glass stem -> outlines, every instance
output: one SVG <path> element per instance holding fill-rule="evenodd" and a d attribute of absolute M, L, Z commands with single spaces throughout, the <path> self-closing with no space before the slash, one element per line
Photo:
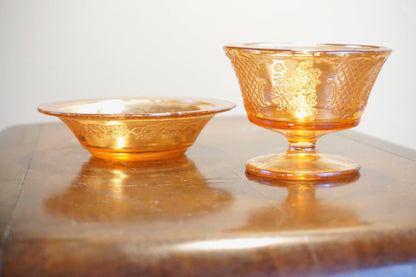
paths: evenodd
<path fill-rule="evenodd" d="M 302 155 L 300 156 L 307 155 L 312 155 L 316 154 L 316 152 L 315 141 L 311 142 L 312 141 L 294 142 L 290 142 L 289 140 L 289 146 L 287 152 L 290 155 Z"/>
<path fill-rule="evenodd" d="M 302 131 L 296 132 L 289 132 L 285 134 L 288 141 L 289 145 L 287 152 L 288 155 L 293 156 L 303 157 L 308 156 L 312 156 L 316 154 L 316 149 L 315 145 L 318 138 L 320 134 L 314 132 Z"/>

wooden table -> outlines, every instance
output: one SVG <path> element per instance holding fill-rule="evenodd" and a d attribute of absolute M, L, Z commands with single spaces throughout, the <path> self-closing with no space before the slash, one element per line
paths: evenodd
<path fill-rule="evenodd" d="M 18 126 L 0 132 L 0 196 L 1 268 L 3 276 L 348 276 L 383 276 L 416 276 L 416 153 L 351 131 L 330 134 L 320 139 L 318 146 L 321 151 L 346 155 L 362 164 L 361 175 L 357 178 L 336 183 L 297 183 L 271 182 L 245 175 L 244 161 L 256 155 L 284 151 L 287 146 L 282 136 L 251 124 L 244 118 L 215 117 L 207 126 L 185 156 L 172 161 L 138 164 L 108 162 L 92 158 L 78 143 L 70 131 L 62 123 Z"/>

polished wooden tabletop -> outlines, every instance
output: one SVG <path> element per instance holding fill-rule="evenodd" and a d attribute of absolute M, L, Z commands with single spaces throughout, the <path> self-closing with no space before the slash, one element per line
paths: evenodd
<path fill-rule="evenodd" d="M 82 148 L 69 130 L 61 123 L 27 125 L 11 127 L 0 132 L 0 194 L 1 272 L 3 276 L 410 276 L 416 276 L 416 152 L 350 131 L 329 134 L 318 141 L 319 151 L 344 155 L 362 164 L 360 176 L 335 182 L 282 182 L 256 178 L 245 174 L 244 162 L 257 155 L 285 151 L 287 144 L 282 136 L 249 123 L 245 118 L 215 117 L 205 128 L 196 142 L 183 157 L 167 161 L 142 164 L 105 161 L 93 158 Z"/>

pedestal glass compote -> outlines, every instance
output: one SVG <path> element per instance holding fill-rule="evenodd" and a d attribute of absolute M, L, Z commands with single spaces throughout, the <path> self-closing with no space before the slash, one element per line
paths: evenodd
<path fill-rule="evenodd" d="M 287 138 L 289 146 L 285 153 L 264 155 L 249 160 L 246 164 L 247 172 L 257 175 L 275 178 L 313 180 L 346 176 L 358 173 L 360 166 L 355 162 L 340 156 L 318 153 L 314 147 L 318 138 L 327 133 L 351 128 L 358 125 L 374 83 L 391 50 L 385 47 L 358 45 L 324 44 L 306 45 L 286 45 L 271 43 L 227 44 L 224 49 L 231 61 L 238 78 L 248 119 L 255 124 L 279 132 Z"/>

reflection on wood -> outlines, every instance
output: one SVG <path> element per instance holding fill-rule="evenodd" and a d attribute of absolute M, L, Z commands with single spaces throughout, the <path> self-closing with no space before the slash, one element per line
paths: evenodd
<path fill-rule="evenodd" d="M 194 163 L 187 157 L 183 156 L 178 158 L 162 162 L 140 163 L 114 162 L 98 159 L 93 157 L 83 165 L 77 177 L 64 192 L 48 196 L 44 201 L 45 210 L 52 214 L 82 221 L 109 221 L 113 222 L 122 221 L 145 221 L 161 219 L 174 220 L 198 217 L 210 212 L 222 209 L 232 203 L 232 196 L 224 190 L 210 188 L 204 178 L 199 172 Z"/>
<path fill-rule="evenodd" d="M 325 276 L 337 273 L 349 274 L 361 277 L 371 275 L 372 270 L 400 265 L 416 266 L 416 166 L 414 153 L 356 133 L 328 135 L 322 138 L 320 147 L 323 151 L 347 156 L 363 165 L 359 175 L 349 180 L 339 180 L 335 183 L 285 182 L 256 178 L 245 173 L 244 162 L 256 154 L 283 151 L 288 145 L 274 133 L 257 127 L 241 118 L 214 118 L 185 156 L 160 162 L 140 163 L 109 162 L 93 158 L 76 140 L 63 124 L 19 126 L 0 132 L 0 173 L 1 206 L 0 225 L 2 233 L 0 276 L 271 276 Z"/>
<path fill-rule="evenodd" d="M 358 175 L 330 182 L 322 181 L 292 181 L 266 180 L 247 174 L 247 177 L 252 180 L 267 185 L 272 185 L 286 188 L 288 192 L 285 202 L 274 202 L 269 206 L 260 208 L 249 215 L 247 223 L 243 226 L 233 231 L 286 231 L 326 229 L 331 229 L 362 226 L 366 224 L 353 211 L 349 206 L 338 204 L 335 201 L 321 200 L 315 195 L 317 190 L 335 186 L 347 185 L 351 182 L 356 181 L 359 177 Z"/>

